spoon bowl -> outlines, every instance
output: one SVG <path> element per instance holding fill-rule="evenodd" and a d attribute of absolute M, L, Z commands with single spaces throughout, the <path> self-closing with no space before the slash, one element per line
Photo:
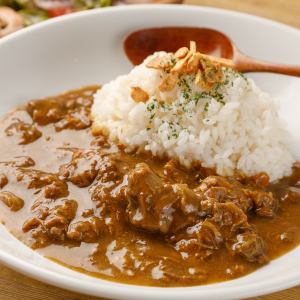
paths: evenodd
<path fill-rule="evenodd" d="M 127 55 L 131 62 L 135 65 L 142 63 L 146 57 L 157 51 L 176 52 L 177 49 L 184 46 L 189 47 L 190 41 L 195 41 L 199 52 L 228 59 L 233 59 L 234 50 L 231 42 L 226 35 L 218 31 L 212 29 L 206 28 L 176 27 L 165 27 L 163 28 L 155 28 L 139 30 L 128 35 L 124 42 L 124 48 Z"/>
<path fill-rule="evenodd" d="M 246 55 L 239 50 L 228 36 L 221 32 L 210 28 L 186 27 L 163 27 L 161 28 L 152 28 L 144 29 L 133 32 L 126 36 L 124 43 L 124 51 L 131 62 L 135 65 L 142 63 L 145 58 L 157 51 L 174 52 L 181 47 L 188 47 L 191 40 L 195 41 L 199 52 L 217 57 L 224 58 L 232 61 L 235 68 L 241 72 L 269 72 L 278 73 L 295 76 L 300 76 L 300 66 L 287 65 L 261 61 L 250 57 Z"/>

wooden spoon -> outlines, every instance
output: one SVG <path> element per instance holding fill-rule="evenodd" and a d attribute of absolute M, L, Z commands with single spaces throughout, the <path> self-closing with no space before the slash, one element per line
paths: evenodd
<path fill-rule="evenodd" d="M 124 49 L 130 61 L 135 65 L 140 64 L 149 55 L 156 51 L 161 51 L 174 52 L 181 47 L 185 46 L 189 47 L 190 41 L 195 41 L 197 45 L 197 50 L 201 53 L 232 60 L 235 68 L 241 72 L 269 72 L 278 73 L 300 77 L 300 66 L 285 65 L 262 61 L 252 58 L 242 53 L 234 44 L 229 37 L 219 31 L 207 28 L 181 27 L 164 27 L 162 28 L 152 28 L 140 30 L 129 34 L 124 41 Z"/>

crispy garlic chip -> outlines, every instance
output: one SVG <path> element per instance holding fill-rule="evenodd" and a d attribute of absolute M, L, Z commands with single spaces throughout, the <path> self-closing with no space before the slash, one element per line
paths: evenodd
<path fill-rule="evenodd" d="M 233 61 L 227 59 L 219 58 L 203 54 L 197 51 L 196 43 L 193 41 L 190 42 L 190 49 L 183 47 L 179 49 L 173 54 L 171 54 L 172 61 L 170 58 L 164 56 L 155 58 L 148 62 L 147 67 L 150 68 L 163 70 L 169 74 L 164 79 L 159 88 L 161 92 L 169 91 L 173 89 L 177 83 L 180 75 L 185 74 L 195 74 L 195 83 L 204 89 L 209 89 L 213 84 L 222 80 L 223 76 L 222 66 L 232 68 L 234 67 Z"/>

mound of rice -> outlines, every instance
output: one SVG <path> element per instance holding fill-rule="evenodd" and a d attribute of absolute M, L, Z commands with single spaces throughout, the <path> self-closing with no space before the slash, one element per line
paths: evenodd
<path fill-rule="evenodd" d="M 161 84 L 165 81 L 170 72 L 157 68 L 150 68 L 148 63 L 158 58 L 168 59 L 175 64 L 173 54 L 162 52 L 158 52 L 145 60 L 143 64 L 136 67 L 127 75 L 121 76 L 106 84 L 96 93 L 92 110 L 93 124 L 93 132 L 98 133 L 106 133 L 110 139 L 124 145 L 127 150 L 149 151 L 155 156 L 166 156 L 178 159 L 180 163 L 188 167 L 195 162 L 200 163 L 204 167 L 215 168 L 218 174 L 226 176 L 231 175 L 238 171 L 250 176 L 262 172 L 268 173 L 271 181 L 281 178 L 290 174 L 294 160 L 288 148 L 289 135 L 278 115 L 278 107 L 274 100 L 268 95 L 260 90 L 252 80 L 230 68 L 222 67 L 223 78 L 222 82 L 214 86 L 213 92 L 205 90 L 195 82 L 195 74 L 188 73 L 180 75 L 177 84 L 165 89 L 161 88 Z M 136 88 L 140 94 L 137 100 L 133 93 Z"/>

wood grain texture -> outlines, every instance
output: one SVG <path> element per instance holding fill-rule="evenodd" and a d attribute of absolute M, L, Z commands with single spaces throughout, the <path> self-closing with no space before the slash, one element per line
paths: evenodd
<path fill-rule="evenodd" d="M 101 299 L 70 292 L 48 285 L 39 282 L 24 276 L 0 264 L 0 300 L 21 300 L 19 299 L 33 300 L 102 300 Z M 186 0 L 185 2 L 189 4 L 218 7 L 223 8 L 241 11 L 269 18 L 300 28 L 300 0 Z M 298 287 L 270 295 L 250 299 L 252 300 L 296 300 L 300 299 L 300 287 Z"/>
<path fill-rule="evenodd" d="M 185 3 L 190 4 L 215 7 L 233 10 L 244 12 L 264 17 L 271 19 L 300 28 L 300 0 L 186 0 Z"/>

